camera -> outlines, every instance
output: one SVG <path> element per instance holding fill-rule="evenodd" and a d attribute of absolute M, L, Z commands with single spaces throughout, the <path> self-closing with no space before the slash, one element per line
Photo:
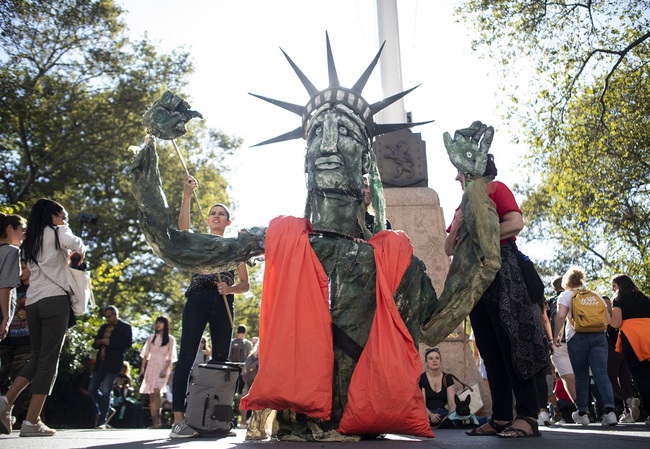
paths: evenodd
<path fill-rule="evenodd" d="M 71 257 L 70 262 L 70 267 L 77 270 L 83 271 L 87 271 L 88 270 L 88 266 L 85 260 L 82 264 L 79 264 L 81 258 L 79 255 L 75 255 Z"/>
<path fill-rule="evenodd" d="M 98 216 L 86 213 L 87 212 L 80 212 L 77 218 L 80 223 L 86 223 L 94 225 L 97 223 L 98 217 Z"/>

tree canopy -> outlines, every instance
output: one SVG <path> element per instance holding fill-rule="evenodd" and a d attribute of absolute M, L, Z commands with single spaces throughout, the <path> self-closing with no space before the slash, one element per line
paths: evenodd
<path fill-rule="evenodd" d="M 142 142 L 145 136 L 141 115 L 167 89 L 192 102 L 183 94 L 193 69 L 189 54 L 181 48 L 162 55 L 147 40 L 131 41 L 120 17 L 124 12 L 111 0 L 0 0 L 0 180 L 0 206 L 26 217 L 32 204 L 40 197 L 49 197 L 63 204 L 70 214 L 70 226 L 89 246 L 87 257 L 93 272 L 93 288 L 99 308 L 109 304 L 117 305 L 121 316 L 135 326 L 137 339 L 141 341 L 153 331 L 153 322 L 158 315 L 169 315 L 173 333 L 178 336 L 189 275 L 166 265 L 152 254 L 139 229 L 137 207 L 131 195 L 128 169 L 132 155 L 127 149 Z M 198 119 L 188 124 L 190 132 L 177 143 L 192 174 L 200 181 L 199 198 L 202 204 L 230 203 L 222 168 L 215 168 L 241 145 L 242 140 L 211 128 Z M 178 213 L 185 172 L 170 142 L 159 141 L 160 172 L 172 211 Z M 80 367 L 101 322 L 100 313 L 82 319 L 69 335 L 68 357 L 73 369 Z M 192 228 L 199 232 L 205 229 L 193 204 Z M 95 223 L 78 219 L 81 212 L 97 218 Z"/>
<path fill-rule="evenodd" d="M 457 16 L 475 30 L 474 48 L 495 58 L 503 75 L 503 88 L 511 100 L 504 114 L 511 125 L 521 126 L 523 133 L 518 139 L 531 150 L 523 158 L 529 169 L 529 179 L 517 187 L 526 197 L 522 207 L 528 227 L 524 234 L 529 239 L 551 240 L 556 244 L 557 251 L 553 259 L 545 262 L 545 272 L 550 277 L 564 272 L 572 264 L 581 264 L 601 287 L 614 273 L 625 272 L 631 275 L 645 291 L 650 291 L 650 257 L 647 242 L 650 231 L 650 198 L 647 193 L 650 134 L 649 113 L 650 2 L 631 0 L 578 2 L 504 1 L 469 0 L 457 5 Z"/>

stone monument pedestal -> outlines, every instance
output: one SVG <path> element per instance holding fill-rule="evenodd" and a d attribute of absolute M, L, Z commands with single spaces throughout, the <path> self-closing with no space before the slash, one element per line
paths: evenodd
<path fill-rule="evenodd" d="M 413 246 L 415 255 L 423 261 L 438 295 L 443 291 L 444 284 L 450 264 L 450 257 L 446 256 L 443 248 L 446 235 L 446 226 L 438 195 L 433 189 L 426 187 L 401 187 L 399 188 L 385 188 L 386 214 L 394 229 L 403 230 L 409 237 Z M 454 332 L 438 345 L 441 351 L 444 372 L 452 373 L 469 385 L 479 384 L 484 405 L 478 415 L 485 416 L 491 414 L 491 402 L 489 390 L 486 382 L 482 380 L 479 372 L 473 360 L 468 334 L 462 322 Z M 428 346 L 420 344 L 420 352 L 424 368 L 424 352 Z"/>

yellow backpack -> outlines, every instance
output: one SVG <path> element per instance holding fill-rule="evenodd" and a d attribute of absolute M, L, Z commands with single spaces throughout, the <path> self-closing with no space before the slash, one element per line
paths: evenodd
<path fill-rule="evenodd" d="M 606 316 L 607 310 L 604 301 L 594 292 L 585 289 L 574 292 L 571 302 L 570 310 L 571 314 L 570 322 L 576 332 L 589 332 L 591 333 L 604 331 L 607 327 Z"/>

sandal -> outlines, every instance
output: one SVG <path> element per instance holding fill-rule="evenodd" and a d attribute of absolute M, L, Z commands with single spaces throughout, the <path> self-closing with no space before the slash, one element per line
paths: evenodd
<path fill-rule="evenodd" d="M 497 436 L 504 438 L 519 438 L 540 437 L 541 435 L 537 421 L 537 420 L 529 417 L 517 416 L 516 420 L 522 420 L 529 424 L 531 428 L 531 432 L 527 432 L 523 429 L 517 428 L 510 426 L 502 431 L 497 433 Z"/>
<path fill-rule="evenodd" d="M 490 431 L 483 428 L 484 425 L 475 428 L 470 431 L 465 431 L 466 435 L 471 436 L 493 436 L 508 429 L 511 426 L 512 422 L 508 422 L 504 424 L 500 424 L 496 423 L 492 418 L 486 423 L 491 427 Z"/>

